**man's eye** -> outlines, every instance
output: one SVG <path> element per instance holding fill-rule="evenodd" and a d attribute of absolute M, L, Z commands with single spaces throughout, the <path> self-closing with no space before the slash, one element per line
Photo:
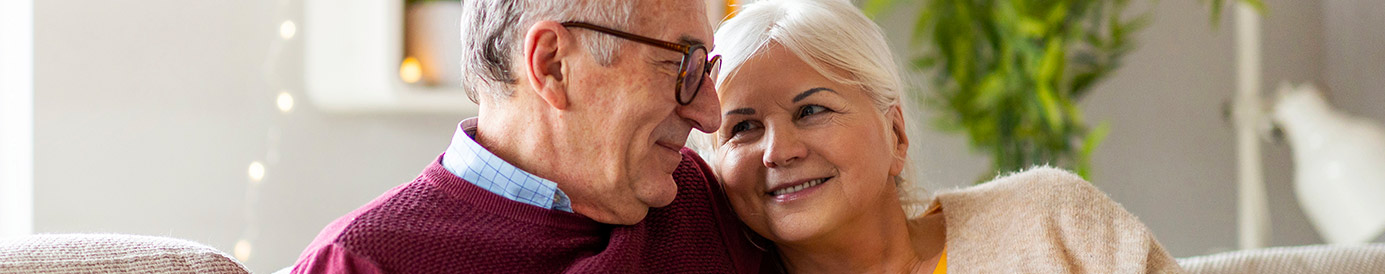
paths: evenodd
<path fill-rule="evenodd" d="M 797 117 L 802 118 L 827 111 L 831 111 L 823 106 L 815 105 L 807 105 L 800 108 Z"/>
<path fill-rule="evenodd" d="M 658 69 L 666 72 L 671 73 L 677 74 L 681 69 L 681 61 L 657 61 Z"/>

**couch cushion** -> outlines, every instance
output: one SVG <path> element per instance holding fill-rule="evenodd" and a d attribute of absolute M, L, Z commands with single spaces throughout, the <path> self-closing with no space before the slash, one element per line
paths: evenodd
<path fill-rule="evenodd" d="M 117 273 L 126 272 L 149 273 L 249 273 L 243 265 L 229 256 L 211 247 L 190 241 L 163 237 L 110 234 L 47 234 L 5 239 L 0 239 L 0 273 Z"/>
<path fill-rule="evenodd" d="M 1178 263 L 1191 273 L 1385 273 L 1385 244 L 1370 244 L 1368 245 L 1321 245 L 1269 248 L 1237 251 L 1180 259 Z"/>

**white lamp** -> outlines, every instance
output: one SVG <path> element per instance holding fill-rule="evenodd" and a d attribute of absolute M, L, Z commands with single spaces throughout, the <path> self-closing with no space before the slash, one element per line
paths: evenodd
<path fill-rule="evenodd" d="M 1286 134 L 1292 150 L 1295 167 L 1295 188 L 1298 200 L 1312 223 L 1329 244 L 1368 243 L 1385 232 L 1385 129 L 1379 123 L 1351 116 L 1332 109 L 1318 90 L 1311 85 L 1295 87 L 1285 84 L 1279 88 L 1277 99 L 1271 104 L 1271 118 Z"/>

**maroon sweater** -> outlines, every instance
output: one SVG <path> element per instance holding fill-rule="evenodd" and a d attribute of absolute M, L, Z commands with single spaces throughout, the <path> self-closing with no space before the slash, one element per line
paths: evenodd
<path fill-rule="evenodd" d="M 412 182 L 398 186 L 367 204 L 328 225 L 304 251 L 293 269 L 293 273 L 604 273 L 749 273 L 758 271 L 763 254 L 746 240 L 748 231 L 735 215 L 707 166 L 694 152 L 684 148 L 682 161 L 673 174 L 678 186 L 677 196 L 669 206 L 651 209 L 644 221 L 628 226 L 603 224 L 577 214 L 542 208 L 507 199 L 453 175 L 441 165 L 439 157 Z"/>

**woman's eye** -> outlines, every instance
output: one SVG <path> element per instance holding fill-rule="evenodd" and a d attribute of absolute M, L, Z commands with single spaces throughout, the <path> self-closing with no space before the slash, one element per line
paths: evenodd
<path fill-rule="evenodd" d="M 738 133 L 747 130 L 751 129 L 752 124 L 747 121 L 741 121 L 736 124 L 731 128 L 730 133 L 731 136 L 735 136 Z"/>
<path fill-rule="evenodd" d="M 746 138 L 752 138 L 755 130 L 763 128 L 757 121 L 751 120 L 739 121 L 726 131 L 725 140 L 736 140 Z"/>
<path fill-rule="evenodd" d="M 830 110 L 822 106 L 816 105 L 809 105 L 801 107 L 797 116 L 799 118 L 801 118 L 809 116 L 820 113 L 826 111 Z"/>

